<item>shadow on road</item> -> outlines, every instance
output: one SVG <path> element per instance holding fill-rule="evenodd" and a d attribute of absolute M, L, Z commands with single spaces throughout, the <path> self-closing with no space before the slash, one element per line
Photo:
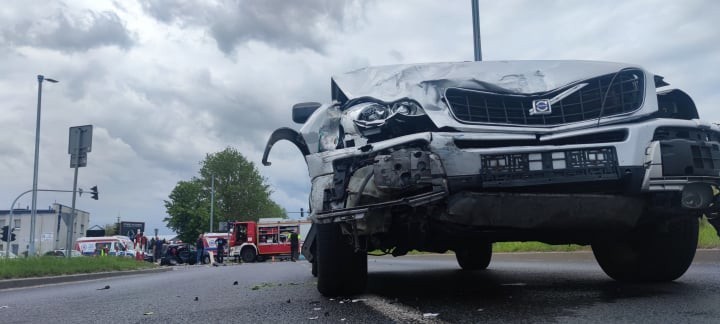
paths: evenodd
<path fill-rule="evenodd" d="M 470 319 L 478 320 L 484 317 L 488 320 L 497 320 L 499 315 L 504 320 L 523 320 L 573 315 L 573 309 L 599 304 L 616 303 L 629 299 L 674 295 L 673 298 L 682 298 L 683 294 L 691 295 L 695 285 L 678 282 L 658 284 L 626 284 L 617 282 L 593 272 L 577 273 L 558 269 L 554 271 L 546 269 L 520 270 L 489 269 L 475 272 L 450 269 L 436 270 L 392 271 L 378 271 L 369 273 L 367 292 L 426 312 L 437 312 L 445 314 L 444 319 L 461 322 Z"/>

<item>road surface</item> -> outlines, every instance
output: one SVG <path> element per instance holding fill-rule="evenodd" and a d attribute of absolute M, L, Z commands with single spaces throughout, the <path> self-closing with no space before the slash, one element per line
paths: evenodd
<path fill-rule="evenodd" d="M 274 322 L 279 323 L 467 323 L 488 322 L 501 323 L 534 322 L 582 323 L 635 322 L 720 322 L 720 309 L 720 251 L 702 251 L 688 272 L 676 282 L 650 285 L 618 284 L 604 275 L 590 253 L 524 253 L 495 255 L 489 270 L 477 272 L 460 271 L 452 255 L 428 255 L 399 257 L 371 257 L 369 261 L 369 280 L 367 292 L 363 295 L 341 298 L 324 298 L 317 293 L 309 264 L 305 262 L 269 262 L 216 267 L 208 266 L 179 266 L 170 272 L 129 276 L 0 291 L 0 322 L 5 323 L 260 323 Z"/>

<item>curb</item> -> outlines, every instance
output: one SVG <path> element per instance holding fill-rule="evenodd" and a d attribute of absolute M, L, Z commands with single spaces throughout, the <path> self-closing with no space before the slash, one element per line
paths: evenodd
<path fill-rule="evenodd" d="M 55 284 L 90 280 L 122 276 L 144 274 L 159 273 L 174 270 L 170 267 L 164 267 L 166 268 L 161 268 L 137 270 L 121 271 L 103 272 L 84 274 L 78 274 L 62 276 L 41 277 L 33 278 L 12 279 L 0 280 L 0 290 L 18 288 L 22 288 L 38 286 L 50 284 Z"/>

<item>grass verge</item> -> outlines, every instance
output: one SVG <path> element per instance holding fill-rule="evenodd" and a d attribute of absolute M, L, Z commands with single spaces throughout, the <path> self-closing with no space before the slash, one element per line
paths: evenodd
<path fill-rule="evenodd" d="M 10 279 L 38 277 L 77 274 L 114 271 L 144 269 L 156 267 L 153 263 L 138 261 L 129 258 L 109 257 L 77 257 L 68 259 L 56 257 L 36 257 L 32 258 L 0 259 L 0 279 Z"/>
<path fill-rule="evenodd" d="M 590 246 L 573 245 L 575 244 L 565 245 L 551 245 L 539 242 L 499 242 L 493 244 L 493 252 L 564 252 L 584 250 L 590 250 Z M 705 217 L 702 217 L 700 224 L 698 242 L 698 248 L 708 249 L 715 248 L 720 248 L 720 237 L 718 237 L 716 230 L 711 226 Z"/>
<path fill-rule="evenodd" d="M 712 225 L 711 226 L 704 216 L 701 220 L 700 225 L 699 237 L 698 244 L 698 248 L 720 248 L 720 237 L 718 237 L 717 232 Z"/>

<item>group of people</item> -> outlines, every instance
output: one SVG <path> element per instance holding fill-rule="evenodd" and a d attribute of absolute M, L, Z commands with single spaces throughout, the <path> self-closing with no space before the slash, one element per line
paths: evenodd
<path fill-rule="evenodd" d="M 226 238 L 221 237 L 215 238 L 216 252 L 215 256 L 218 263 L 223 263 L 224 259 L 225 249 L 228 243 Z M 206 250 L 205 243 L 205 239 L 201 233 L 196 241 L 196 264 L 202 264 L 201 262 L 203 259 Z"/>
<path fill-rule="evenodd" d="M 217 237 L 215 240 L 215 257 L 218 263 L 224 263 L 225 250 L 227 247 L 228 241 L 223 237 Z M 200 234 L 196 241 L 196 264 L 200 265 L 201 264 L 207 249 L 205 239 L 203 234 Z M 289 239 L 291 247 L 291 261 L 295 262 L 298 258 L 299 254 L 299 235 L 296 230 L 289 234 Z M 162 246 L 160 245 L 160 251 Z"/>
<path fill-rule="evenodd" d="M 160 260 L 162 256 L 163 245 L 167 243 L 168 242 L 164 239 L 160 240 L 157 236 L 153 238 L 151 238 L 149 246 L 152 248 L 153 262 L 156 262 Z"/>

